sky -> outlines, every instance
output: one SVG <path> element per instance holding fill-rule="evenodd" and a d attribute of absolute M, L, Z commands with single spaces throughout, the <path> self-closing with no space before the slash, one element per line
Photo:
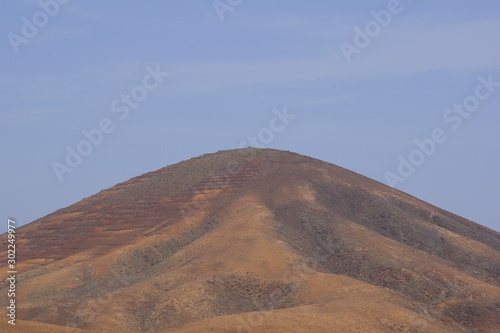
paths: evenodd
<path fill-rule="evenodd" d="M 20 226 L 128 179 L 201 154 L 251 145 L 292 151 L 333 163 L 394 187 L 430 203 L 495 230 L 500 231 L 500 130 L 500 2 L 496 0 L 402 1 L 193 0 L 189 1 L 3 0 L 0 4 L 0 153 L 1 159 L 0 232 L 6 232 L 8 217 Z"/>

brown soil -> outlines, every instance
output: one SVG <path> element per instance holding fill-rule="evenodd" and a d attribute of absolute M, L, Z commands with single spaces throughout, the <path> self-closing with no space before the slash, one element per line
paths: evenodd
<path fill-rule="evenodd" d="M 75 332 L 71 327 L 96 332 L 476 332 L 500 332 L 500 234 L 370 179 L 334 165 L 290 152 L 249 148 L 204 155 L 126 181 L 18 229 L 18 323 L 15 332 Z M 5 263 L 2 259 L 0 293 L 6 294 Z M 11 325 L 0 323 L 1 332 L 14 332 Z M 5 244 L 6 234 L 0 237 Z M 6 306 L 2 297 L 0 306 Z"/>

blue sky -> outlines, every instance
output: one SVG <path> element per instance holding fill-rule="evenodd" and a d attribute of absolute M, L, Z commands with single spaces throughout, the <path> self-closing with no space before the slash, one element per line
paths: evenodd
<path fill-rule="evenodd" d="M 331 162 L 385 183 L 388 172 L 405 181 L 394 184 L 396 188 L 495 230 L 500 230 L 499 123 L 500 83 L 500 4 L 497 0 L 471 1 L 304 1 L 222 0 L 216 3 L 227 11 L 218 14 L 213 1 L 120 1 L 4 0 L 0 5 L 0 77 L 1 173 L 0 206 L 4 220 L 12 216 L 22 225 L 135 176 L 186 159 L 216 150 L 237 148 L 249 136 L 256 136 L 268 127 L 277 109 L 296 116 L 262 146 L 293 151 Z M 108 118 L 114 130 L 104 134 L 71 172 L 57 176 L 53 168 L 54 162 L 64 164 L 68 146 L 75 151 L 85 137 L 82 131 L 95 129 Z M 473 111 L 464 113 L 459 127 L 444 114 L 454 105 L 477 101 Z M 436 127 L 447 137 L 425 153 L 413 141 L 429 142 Z M 411 154 L 415 165 L 409 175 L 399 174 L 400 156 L 408 161 Z M 121 98 L 134 92 L 142 97 L 131 108 Z M 348 44 L 358 49 L 347 59 L 340 46 Z M 360 44 L 357 30 L 369 38 L 369 45 Z M 169 73 L 156 82 L 150 72 Z M 126 107 L 130 111 L 124 119 L 118 118 Z M 375 21 L 375 16 L 385 15 L 386 21 Z M 479 88 L 482 99 L 474 98 Z M 33 24 L 37 31 L 30 31 L 28 25 Z M 481 83 L 490 80 L 489 89 Z M 145 90 L 144 79 L 151 89 Z M 0 231 L 7 230 L 3 222 Z"/>

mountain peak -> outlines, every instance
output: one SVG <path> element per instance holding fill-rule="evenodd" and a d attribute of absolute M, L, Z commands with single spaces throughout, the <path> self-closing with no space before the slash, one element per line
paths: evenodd
<path fill-rule="evenodd" d="M 245 332 L 330 332 L 333 326 L 344 332 L 469 332 L 475 329 L 484 332 L 498 332 L 500 302 L 500 234 L 385 185 L 335 165 L 291 152 L 270 149 L 247 148 L 202 155 L 128 180 L 20 228 L 19 300 L 21 317 L 35 325 L 50 324 L 101 332 Z"/>

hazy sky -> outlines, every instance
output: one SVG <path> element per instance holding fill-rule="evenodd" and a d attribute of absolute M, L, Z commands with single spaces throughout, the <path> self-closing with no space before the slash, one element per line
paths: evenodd
<path fill-rule="evenodd" d="M 199 0 L 186 1 L 2 0 L 0 7 L 0 73 L 1 177 L 0 208 L 2 213 L 1 232 L 5 232 L 7 217 L 13 217 L 22 225 L 127 179 L 201 154 L 239 147 L 243 143 L 288 150 L 331 162 L 397 188 L 433 204 L 494 229 L 500 230 L 500 130 L 500 4 L 498 0 L 443 1 L 393 0 L 389 1 Z"/>

